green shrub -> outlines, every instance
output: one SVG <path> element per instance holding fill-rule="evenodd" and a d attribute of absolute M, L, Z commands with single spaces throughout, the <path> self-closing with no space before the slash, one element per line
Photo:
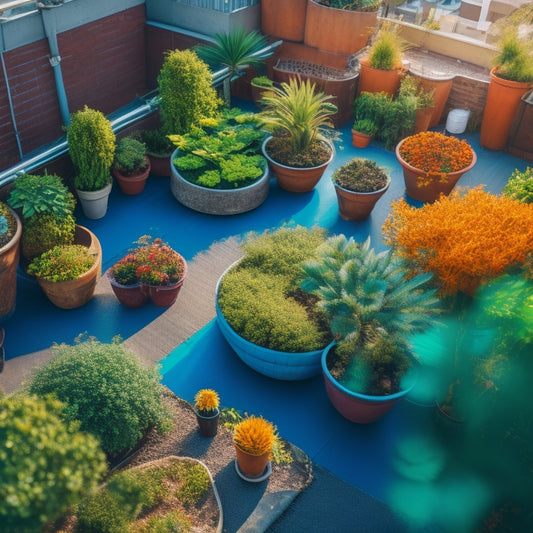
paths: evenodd
<path fill-rule="evenodd" d="M 40 532 L 45 524 L 60 517 L 70 505 L 76 504 L 86 495 L 95 489 L 106 469 L 105 457 L 100 448 L 96 438 L 79 432 L 79 422 L 65 422 L 62 415 L 64 406 L 60 401 L 49 398 L 42 399 L 19 395 L 0 399 L 0 529 L 5 533 Z"/>
<path fill-rule="evenodd" d="M 160 376 L 157 369 L 145 369 L 138 361 L 135 355 L 116 340 L 109 344 L 101 343 L 95 340 L 86 340 L 74 345 L 62 344 L 54 347 L 55 357 L 37 372 L 30 386 L 31 393 L 42 395 L 53 393 L 67 404 L 66 415 L 69 420 L 80 420 L 82 429 L 99 437 L 105 452 L 111 456 L 132 447 L 153 427 L 162 430 L 168 429 L 169 415 L 162 401 L 162 387 L 159 382 Z"/>
<path fill-rule="evenodd" d="M 147 169 L 148 163 L 146 156 L 147 147 L 144 143 L 132 137 L 123 137 L 118 143 L 115 151 L 114 168 L 123 174 L 130 175 Z"/>
<path fill-rule="evenodd" d="M 206 63 L 200 59 L 194 51 L 188 50 L 174 50 L 166 53 L 161 71 L 158 78 L 160 101 L 160 113 L 163 124 L 162 131 L 166 134 L 185 134 L 193 124 L 198 124 L 202 118 L 214 116 L 221 103 L 212 84 L 212 76 Z"/>
<path fill-rule="evenodd" d="M 106 187 L 111 181 L 110 169 L 113 162 L 115 147 L 115 136 L 111 123 L 101 112 L 85 106 L 84 108 L 72 114 L 70 124 L 67 130 L 67 140 L 70 156 L 76 171 L 74 179 L 74 185 L 76 189 L 84 191 L 95 191 Z"/>
<path fill-rule="evenodd" d="M 232 328 L 240 335 L 251 342 L 271 349 L 292 352 L 301 352 L 321 349 L 328 343 L 327 326 L 321 321 L 321 315 L 314 306 L 314 300 L 299 292 L 297 280 L 302 275 L 301 264 L 313 257 L 318 247 L 324 240 L 325 230 L 317 228 L 311 230 L 300 227 L 291 229 L 283 228 L 272 233 L 266 233 L 252 236 L 243 247 L 246 254 L 237 266 L 224 276 L 219 286 L 218 303 L 224 316 Z"/>
<path fill-rule="evenodd" d="M 176 494 L 180 501 L 186 504 L 193 505 L 198 502 L 201 497 L 206 493 L 210 485 L 210 480 L 207 470 L 200 464 L 192 461 L 189 463 L 179 463 L 180 471 L 180 476 L 182 480 L 182 484 Z"/>
<path fill-rule="evenodd" d="M 185 513 L 179 510 L 177 510 L 160 517 L 151 517 L 146 524 L 140 525 L 139 526 L 135 525 L 131 532 L 134 533 L 166 533 L 170 532 L 185 533 L 192 531 L 190 522 Z"/>
<path fill-rule="evenodd" d="M 148 154 L 159 156 L 167 156 L 174 150 L 174 146 L 167 136 L 162 133 L 158 128 L 154 130 L 142 130 L 139 135 L 139 140 L 146 145 Z"/>
<path fill-rule="evenodd" d="M 524 203 L 533 203 L 533 167 L 527 167 L 524 171 L 520 171 L 517 169 L 512 173 L 503 189 L 503 194 L 511 198 Z"/>

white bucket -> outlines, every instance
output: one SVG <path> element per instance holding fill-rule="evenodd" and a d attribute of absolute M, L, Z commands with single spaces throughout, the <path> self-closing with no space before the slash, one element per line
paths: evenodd
<path fill-rule="evenodd" d="M 446 123 L 446 129 L 449 133 L 456 134 L 462 134 L 466 129 L 470 113 L 470 110 L 458 109 L 454 109 L 449 112 Z"/>

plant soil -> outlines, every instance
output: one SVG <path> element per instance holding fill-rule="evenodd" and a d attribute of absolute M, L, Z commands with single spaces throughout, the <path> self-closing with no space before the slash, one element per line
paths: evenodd
<path fill-rule="evenodd" d="M 276 162 L 283 165 L 296 168 L 310 168 L 322 165 L 330 159 L 331 155 L 331 149 L 324 141 L 314 141 L 309 149 L 305 152 L 297 152 L 293 151 L 286 137 L 273 137 L 265 146 L 266 153 Z"/>

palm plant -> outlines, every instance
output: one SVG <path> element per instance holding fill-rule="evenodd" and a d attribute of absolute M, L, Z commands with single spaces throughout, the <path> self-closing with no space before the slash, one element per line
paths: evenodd
<path fill-rule="evenodd" d="M 267 49 L 268 43 L 267 39 L 255 30 L 247 34 L 242 27 L 225 34 L 217 34 L 213 37 L 215 41 L 213 45 L 197 46 L 195 50 L 200 58 L 212 65 L 221 65 L 227 67 L 229 71 L 229 75 L 224 79 L 223 86 L 225 103 L 227 107 L 231 107 L 231 81 L 236 77 L 239 72 L 244 70 L 250 66 L 256 67 L 261 65 L 264 60 L 272 55 L 272 51 Z"/>
<path fill-rule="evenodd" d="M 285 142 L 289 143 L 294 153 L 302 153 L 308 150 L 314 142 L 325 138 L 324 131 L 328 128 L 334 127 L 331 117 L 338 111 L 337 107 L 329 101 L 334 98 L 321 92 L 316 92 L 316 85 L 308 80 L 302 81 L 298 78 L 291 78 L 288 83 L 282 82 L 279 87 L 272 87 L 271 91 L 262 100 L 264 110 L 262 116 L 265 128 L 273 133 L 284 138 Z"/>
<path fill-rule="evenodd" d="M 423 273 L 412 278 L 390 252 L 375 253 L 370 247 L 370 238 L 361 245 L 343 235 L 329 238 L 319 250 L 318 258 L 307 262 L 302 266 L 306 276 L 301 283 L 302 289 L 319 297 L 318 305 L 326 314 L 332 334 L 337 339 L 336 356 L 343 365 L 341 372 L 344 382 L 361 383 L 361 377 L 372 373 L 369 388 L 380 386 L 386 383 L 389 388 L 398 386 L 400 375 L 385 377 L 378 374 L 384 370 L 403 374 L 410 365 L 408 357 L 410 336 L 423 331 L 433 325 L 432 317 L 438 301 L 433 290 L 427 290 L 423 287 L 432 275 Z M 387 389 L 380 394 L 394 392 Z"/>

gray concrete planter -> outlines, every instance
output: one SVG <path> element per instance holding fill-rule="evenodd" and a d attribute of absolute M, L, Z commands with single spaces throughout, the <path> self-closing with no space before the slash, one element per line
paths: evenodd
<path fill-rule="evenodd" d="M 232 215 L 251 211 L 263 203 L 268 195 L 270 185 L 268 165 L 261 179 L 248 186 L 231 190 L 211 189 L 193 184 L 183 178 L 179 173 L 172 162 L 177 155 L 178 149 L 171 155 L 171 170 L 170 185 L 172 193 L 179 202 L 189 208 L 202 213 L 217 215 Z"/>

